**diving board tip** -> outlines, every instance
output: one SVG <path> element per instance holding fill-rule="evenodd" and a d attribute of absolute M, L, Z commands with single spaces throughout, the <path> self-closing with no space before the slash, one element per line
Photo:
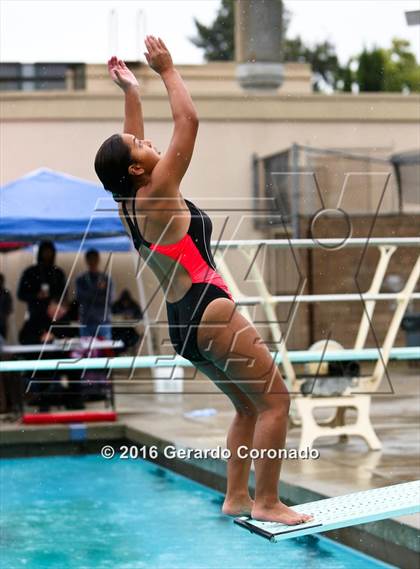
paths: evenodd
<path fill-rule="evenodd" d="M 298 505 L 291 507 L 294 511 L 313 515 L 313 519 L 309 522 L 293 526 L 279 523 L 254 520 L 247 516 L 240 516 L 233 521 L 243 528 L 275 542 L 286 539 L 337 529 L 399 516 L 412 514 L 420 512 L 420 480 L 415 481 L 382 487 Z"/>

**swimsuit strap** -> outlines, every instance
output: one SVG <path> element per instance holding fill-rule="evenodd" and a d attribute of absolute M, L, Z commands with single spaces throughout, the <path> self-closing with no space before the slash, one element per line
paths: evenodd
<path fill-rule="evenodd" d="M 147 242 L 144 238 L 140 231 L 137 220 L 135 206 L 135 199 L 133 199 L 132 204 L 132 210 L 135 228 L 138 236 L 141 242 L 148 247 L 149 247 L 151 243 Z"/>
<path fill-rule="evenodd" d="M 137 223 L 135 225 L 128 212 L 126 203 L 123 200 L 122 204 L 123 212 L 129 228 L 130 228 L 131 236 L 137 249 L 144 244 L 144 240 L 142 235 L 139 230 Z M 134 214 L 134 220 L 136 219 Z"/>
<path fill-rule="evenodd" d="M 142 235 L 139 229 L 136 217 L 135 210 L 135 201 L 133 199 L 133 215 L 134 223 L 128 212 L 127 207 L 125 201 L 122 202 L 123 211 L 131 232 L 133 240 L 137 248 L 138 249 L 142 244 L 149 248 L 150 243 L 145 240 Z"/>
<path fill-rule="evenodd" d="M 134 242 L 140 243 L 137 247 L 138 249 L 140 245 L 145 245 L 148 249 L 153 244 L 147 241 L 143 236 L 139 228 L 136 215 L 135 205 L 135 201 L 133 198 L 132 206 L 132 210 L 133 220 L 128 213 L 127 207 L 125 201 L 122 202 L 123 211 L 130 229 Z M 195 217 L 201 219 L 203 212 L 194 204 L 190 201 L 184 198 L 185 203 L 186 203 L 191 215 L 191 219 L 190 228 Z"/>

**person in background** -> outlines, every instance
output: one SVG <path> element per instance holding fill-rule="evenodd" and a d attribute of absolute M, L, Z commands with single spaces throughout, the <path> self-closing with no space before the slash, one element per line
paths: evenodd
<path fill-rule="evenodd" d="M 110 321 L 113 286 L 112 279 L 99 270 L 100 264 L 100 256 L 98 251 L 91 249 L 86 252 L 85 258 L 88 270 L 77 278 L 76 283 L 76 299 L 79 304 L 79 312 L 81 327 L 80 335 L 102 338 L 112 340 L 112 334 Z"/>
<path fill-rule="evenodd" d="M 26 400 L 29 405 L 35 405 L 39 407 L 39 412 L 49 412 L 51 405 L 63 405 L 68 409 L 84 409 L 82 386 L 80 380 L 80 372 L 74 371 L 65 371 L 57 369 L 49 372 L 36 372 L 25 379 L 31 383 L 25 386 Z M 49 344 L 59 340 L 78 336 L 78 328 L 71 325 L 74 317 L 74 306 L 64 301 L 60 303 L 53 299 L 48 304 L 46 312 L 43 316 L 32 316 L 24 324 L 19 336 L 20 342 L 25 345 Z M 52 352 L 41 350 L 39 358 L 44 359 L 53 359 L 64 360 L 68 355 L 67 351 L 56 350 Z M 35 317 L 36 322 L 32 322 Z"/>
<path fill-rule="evenodd" d="M 54 244 L 50 241 L 42 241 L 39 246 L 37 260 L 37 264 L 27 268 L 23 273 L 20 279 L 18 287 L 17 295 L 20 300 L 27 303 L 29 319 L 23 324 L 27 334 L 28 330 L 28 321 L 33 328 L 29 333 L 34 337 L 41 337 L 41 329 L 47 316 L 47 309 L 52 299 L 57 302 L 61 299 L 66 283 L 65 274 L 60 268 L 55 265 L 56 250 Z"/>
<path fill-rule="evenodd" d="M 141 337 L 137 332 L 134 326 L 140 322 L 143 318 L 143 313 L 141 308 L 137 302 L 132 297 L 130 293 L 127 289 L 124 289 L 117 301 L 114 302 L 112 306 L 112 312 L 118 320 L 125 321 L 130 321 L 131 326 L 120 326 L 119 323 L 113 328 L 112 333 L 113 339 L 123 341 L 126 348 L 131 348 L 135 346 Z"/>
<path fill-rule="evenodd" d="M 22 345 L 51 343 L 56 339 L 61 339 L 73 337 L 79 334 L 76 328 L 71 326 L 71 314 L 72 306 L 64 302 L 59 304 L 55 299 L 51 299 L 48 305 L 45 314 L 33 316 L 26 320 L 19 334 L 19 340 Z"/>
<path fill-rule="evenodd" d="M 0 413 L 3 414 L 11 413 L 5 420 L 15 420 L 19 415 L 21 394 L 20 393 L 20 387 L 13 374 L 6 372 L 0 373 Z M 2 355 L 3 347 L 8 334 L 8 320 L 9 316 L 13 310 L 13 304 L 12 297 L 9 291 L 5 286 L 5 279 L 3 274 L 0 274 L 0 360 L 8 358 Z"/>
<path fill-rule="evenodd" d="M 4 275 L 0 273 L 0 335 L 4 340 L 7 339 L 8 329 L 8 319 L 13 310 L 13 304 L 12 297 L 9 290 L 5 286 L 5 280 Z"/>

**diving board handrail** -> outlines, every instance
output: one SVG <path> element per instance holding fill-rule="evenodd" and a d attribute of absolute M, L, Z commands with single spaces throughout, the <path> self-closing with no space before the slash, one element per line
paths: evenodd
<path fill-rule="evenodd" d="M 406 311 L 411 296 L 420 276 L 420 256 L 419 256 L 406 282 L 399 298 L 397 302 L 397 306 L 393 316 L 383 343 L 382 349 L 383 355 L 377 361 L 371 378 L 370 385 L 371 390 L 374 391 L 378 388 L 386 369 L 392 347 L 394 343 L 403 317 Z"/>
<path fill-rule="evenodd" d="M 344 293 L 340 294 L 296 295 L 272 295 L 268 300 L 261 296 L 243 296 L 235 297 L 235 301 L 241 305 L 250 305 L 259 304 L 263 302 L 268 302 L 272 304 L 279 303 L 303 302 L 306 303 L 316 302 L 357 301 L 363 300 L 368 301 L 373 301 L 378 300 L 382 301 L 397 300 L 404 298 L 403 293 L 378 293 L 374 294 L 370 293 L 347 293 L 349 294 Z M 411 299 L 420 299 L 420 293 L 412 293 L 410 296 Z"/>
<path fill-rule="evenodd" d="M 337 238 L 321 238 L 317 241 L 310 239 L 240 239 L 212 241 L 211 246 L 217 249 L 236 248 L 246 248 L 259 247 L 263 245 L 276 248 L 299 248 L 308 249 L 319 248 L 321 243 L 327 249 L 333 250 L 333 247 L 340 247 L 344 243 L 346 247 L 360 247 L 365 246 L 369 247 L 378 246 L 391 245 L 411 247 L 420 246 L 420 238 L 412 237 L 398 237 L 394 238 L 382 237 L 374 237 L 370 238 L 350 238 L 345 240 Z"/>
<path fill-rule="evenodd" d="M 86 370 L 90 369 L 101 370 L 152 368 L 194 367 L 190 361 L 180 356 L 147 355 L 149 356 L 129 356 L 85 358 L 49 359 L 0 361 L 0 373 L 8 372 L 37 371 L 75 370 Z M 287 357 L 291 363 L 305 363 L 327 361 L 351 361 L 356 359 L 362 361 L 369 361 L 376 360 L 380 355 L 381 350 L 373 348 L 358 350 L 350 349 L 326 351 L 328 352 L 301 350 L 289 351 Z M 420 359 L 420 347 L 414 347 L 402 348 L 398 347 L 390 350 L 390 359 L 405 360 Z M 272 357 L 276 364 L 283 364 L 284 354 L 271 352 Z"/>
<path fill-rule="evenodd" d="M 379 246 L 380 258 L 370 286 L 367 293 L 370 296 L 378 294 L 382 285 L 385 275 L 387 269 L 392 256 L 398 248 L 394 245 Z M 354 346 L 355 349 L 359 349 L 364 347 L 368 335 L 370 322 L 374 312 L 378 298 L 366 298 L 362 298 L 365 302 L 365 309 L 363 312 Z M 380 300 L 383 300 L 382 294 Z M 414 292 L 411 297 L 415 296 Z"/>
<path fill-rule="evenodd" d="M 380 292 L 384 278 L 392 256 L 398 247 L 420 247 L 420 238 L 409 237 L 391 238 L 378 238 L 324 239 L 317 241 L 311 239 L 233 240 L 214 243 L 214 255 L 220 271 L 234 292 L 238 308 L 252 322 L 251 312 L 258 306 L 262 308 L 272 339 L 271 346 L 279 352 L 285 383 L 293 395 L 290 416 L 291 426 L 301 426 L 300 448 L 310 447 L 318 437 L 328 436 L 355 435 L 363 437 L 372 450 L 380 450 L 381 444 L 373 428 L 370 418 L 371 394 L 378 390 L 389 361 L 395 354 L 393 346 L 405 312 L 411 299 L 418 299 L 420 294 L 414 291 L 420 275 L 420 260 L 418 256 L 401 292 Z M 297 379 L 294 364 L 298 362 L 286 346 L 300 303 L 327 302 L 344 302 L 360 302 L 364 305 L 351 359 L 364 360 L 363 354 L 370 353 L 375 364 L 373 373 L 357 382 L 356 388 L 350 387 L 340 396 L 318 397 L 310 395 L 300 397 L 300 385 Z M 380 254 L 369 289 L 362 292 L 355 277 L 355 284 L 359 293 L 321 294 L 303 294 L 307 280 L 302 274 L 295 295 L 272 295 L 269 291 L 259 262 L 269 247 L 286 250 L 323 248 L 327 253 L 343 246 L 357 248 L 377 247 Z M 372 352 L 364 348 L 377 302 L 394 300 L 397 307 L 393 314 L 381 349 Z M 231 248 L 240 254 L 247 262 L 252 280 L 257 289 L 257 295 L 243 295 L 226 258 Z M 276 313 L 276 306 L 282 303 L 291 303 L 286 334 L 282 332 Z M 335 408 L 335 416 L 321 424 L 315 420 L 315 408 L 324 407 L 328 401 L 327 407 Z M 320 361 L 328 361 L 332 354 L 338 362 L 340 356 L 329 349 L 327 340 L 325 350 L 319 351 Z M 345 411 L 348 406 L 357 410 L 357 422 L 346 424 Z M 406 353 L 410 359 L 420 359 L 420 347 Z M 343 357 L 348 357 L 350 350 L 343 350 Z"/>
<path fill-rule="evenodd" d="M 384 342 L 384 349 L 379 356 L 372 380 L 372 390 L 378 387 L 383 375 L 390 350 L 395 340 L 402 318 L 410 300 L 420 299 L 420 293 L 414 291 L 420 270 L 419 257 L 414 265 L 406 284 L 400 292 L 379 292 L 383 282 L 390 259 L 399 246 L 420 247 L 420 238 L 412 237 L 375 237 L 370 238 L 352 238 L 345 240 L 345 247 L 375 247 L 379 249 L 380 257 L 368 292 L 323 294 L 302 294 L 306 284 L 306 279 L 302 277 L 298 291 L 292 295 L 272 295 L 267 287 L 262 270 L 255 261 L 262 246 L 284 249 L 309 249 L 320 248 L 320 243 L 330 250 L 343 244 L 343 240 L 326 238 L 318 241 L 311 239 L 266 239 L 220 241 L 214 244 L 215 248 L 214 253 L 218 267 L 228 285 L 235 293 L 234 297 L 245 316 L 252 322 L 249 307 L 262 306 L 272 337 L 276 339 L 275 346 L 283 356 L 283 366 L 286 384 L 292 391 L 296 390 L 296 373 L 287 356 L 287 338 L 290 333 L 300 303 L 329 302 L 363 302 L 364 308 L 354 346 L 361 349 L 364 345 L 368 334 L 372 316 L 378 301 L 395 300 L 398 308 L 394 314 Z M 229 248 L 236 248 L 247 261 L 250 267 L 250 273 L 258 290 L 258 295 L 243 295 L 225 258 L 225 254 Z M 288 321 L 288 330 L 285 337 L 282 331 L 276 315 L 276 306 L 281 303 L 293 303 L 292 312 Z"/>

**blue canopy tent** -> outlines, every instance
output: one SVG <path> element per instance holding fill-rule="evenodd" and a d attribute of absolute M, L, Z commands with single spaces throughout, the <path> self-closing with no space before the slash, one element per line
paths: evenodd
<path fill-rule="evenodd" d="M 76 252 L 94 248 L 100 251 L 115 252 L 126 252 L 134 250 L 132 244 L 119 217 L 117 205 L 111 196 L 99 185 L 65 174 L 41 167 L 19 179 L 0 187 L 0 242 L 5 246 L 0 249 L 0 253 L 26 246 L 31 246 L 46 238 L 53 241 L 58 251 L 65 252 Z M 141 305 L 146 306 L 142 279 L 136 279 Z M 149 354 L 153 351 L 150 335 L 146 335 Z M 146 309 L 144 315 L 145 325 L 149 321 Z"/>
<path fill-rule="evenodd" d="M 104 251 L 131 251 L 131 243 L 119 218 L 117 206 L 111 196 L 104 191 L 102 187 L 90 182 L 45 168 L 28 173 L 24 177 L 0 187 L 0 242 L 18 242 L 32 244 L 44 239 L 52 240 L 59 251 L 75 251 L 93 248 Z"/>

